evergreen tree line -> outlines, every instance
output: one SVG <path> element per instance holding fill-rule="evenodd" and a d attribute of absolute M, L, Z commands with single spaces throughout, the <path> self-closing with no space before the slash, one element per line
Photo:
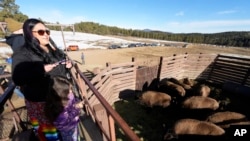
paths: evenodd
<path fill-rule="evenodd" d="M 146 38 L 163 40 L 174 41 L 193 43 L 211 44 L 218 45 L 228 46 L 243 47 L 250 47 L 250 31 L 234 32 L 233 31 L 229 32 L 215 33 L 211 34 L 193 33 L 183 34 L 185 33 L 174 33 L 158 31 L 148 30 L 138 30 L 126 29 L 112 26 L 108 26 L 97 23 L 91 22 L 82 22 L 78 23 L 75 23 L 74 26 L 76 32 L 80 32 L 96 34 L 101 35 L 109 35 L 128 36 Z M 19 22 L 24 22 L 27 18 L 28 20 L 28 16 L 24 14 L 19 11 L 19 6 L 15 4 L 15 0 L 0 0 L 0 21 L 4 21 L 5 18 L 12 18 L 15 20 Z M 61 30 L 61 28 L 57 26 L 50 26 L 50 29 L 55 30 Z M 73 29 L 67 28 L 63 30 L 71 30 Z M 49 22 L 43 21 L 47 24 Z"/>
<path fill-rule="evenodd" d="M 98 24 L 99 23 L 87 22 L 83 22 L 79 23 L 75 23 L 75 30 L 79 32 L 91 33 L 95 34 L 104 35 L 109 35 L 128 36 L 139 37 L 143 38 L 158 39 L 162 40 L 175 41 L 193 43 L 211 44 L 218 45 L 226 46 L 245 47 L 250 47 L 250 31 L 233 32 L 226 32 L 209 34 L 195 33 L 190 33 L 186 34 L 182 33 L 173 33 L 157 31 L 139 30 L 125 29 L 116 27 L 112 27 Z"/>
<path fill-rule="evenodd" d="M 81 22 L 79 23 L 75 23 L 74 26 L 76 32 L 80 32 L 96 34 L 101 35 L 109 35 L 126 36 L 139 37 L 144 38 L 155 39 L 171 41 L 175 41 L 193 43 L 209 44 L 225 46 L 244 47 L 250 47 L 250 31 L 233 32 L 233 31 L 229 32 L 215 33 L 211 34 L 193 33 L 183 34 L 185 33 L 173 33 L 158 31 L 141 30 L 137 30 L 127 29 L 104 25 L 92 22 Z M 50 29 L 56 30 L 60 30 L 60 27 L 50 27 Z M 64 29 L 69 31 L 73 30 L 69 28 Z"/>

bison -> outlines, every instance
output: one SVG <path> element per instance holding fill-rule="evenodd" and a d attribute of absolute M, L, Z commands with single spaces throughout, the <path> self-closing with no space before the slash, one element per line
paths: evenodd
<path fill-rule="evenodd" d="M 192 96 L 186 99 L 182 102 L 182 108 L 197 109 L 210 109 L 215 110 L 219 108 L 219 103 L 218 101 L 214 99 L 209 97 L 197 96 Z"/>
<path fill-rule="evenodd" d="M 164 89 L 164 90 L 166 89 L 168 93 L 173 95 L 178 96 L 184 97 L 186 93 L 185 89 L 180 85 L 165 79 L 164 79 L 160 81 L 159 87 L 160 89 Z"/>
<path fill-rule="evenodd" d="M 207 97 L 209 96 L 211 90 L 210 87 L 204 84 L 202 84 L 198 86 L 197 87 L 195 90 L 195 95 Z"/>
<path fill-rule="evenodd" d="M 186 77 L 183 79 L 183 83 L 191 86 L 192 88 L 194 85 L 194 81 L 190 79 L 187 77 Z"/>
<path fill-rule="evenodd" d="M 180 81 L 175 78 L 170 78 L 169 81 L 170 81 L 181 86 L 186 90 L 189 90 L 193 87 L 190 85 L 186 84 L 181 81 Z"/>
<path fill-rule="evenodd" d="M 139 98 L 140 103 L 149 107 L 160 106 L 164 108 L 169 106 L 171 102 L 171 96 L 167 94 L 162 92 L 152 91 L 147 91 L 143 92 L 141 96 Z"/>
<path fill-rule="evenodd" d="M 225 130 L 222 128 L 213 123 L 205 121 L 203 121 L 195 119 L 185 118 L 187 119 L 181 119 L 179 120 L 174 124 L 172 133 L 169 132 L 165 134 L 164 139 L 164 140 L 168 140 L 172 139 L 173 136 L 184 135 L 207 135 L 216 136 L 220 136 L 225 134 Z"/>
<path fill-rule="evenodd" d="M 223 128 L 229 128 L 231 124 L 232 125 L 235 125 L 246 124 L 250 125 L 250 123 L 247 119 L 245 115 L 240 113 L 229 111 L 225 111 L 221 112 L 217 112 L 207 117 L 206 121 L 214 123 L 218 125 Z"/>

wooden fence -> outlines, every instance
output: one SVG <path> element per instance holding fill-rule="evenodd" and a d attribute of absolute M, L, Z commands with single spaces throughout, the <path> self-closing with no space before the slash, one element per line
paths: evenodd
<path fill-rule="evenodd" d="M 250 56 L 246 56 L 230 55 L 220 54 L 218 55 L 217 55 L 212 66 L 210 73 L 208 76 L 208 79 L 218 83 L 232 82 L 241 85 L 250 87 Z"/>
<path fill-rule="evenodd" d="M 143 90 L 142 86 L 146 83 L 151 83 L 155 79 L 162 80 L 160 79 L 166 78 L 175 77 L 173 78 L 181 79 L 185 77 L 192 79 L 205 79 L 214 83 L 223 84 L 227 82 L 231 82 L 239 84 L 245 86 L 250 86 L 250 56 L 241 56 L 233 54 L 182 54 L 178 55 L 174 55 L 169 57 L 161 57 L 159 63 L 155 64 L 157 65 L 147 67 L 147 66 L 141 68 L 137 68 L 136 85 L 137 85 L 136 90 Z"/>

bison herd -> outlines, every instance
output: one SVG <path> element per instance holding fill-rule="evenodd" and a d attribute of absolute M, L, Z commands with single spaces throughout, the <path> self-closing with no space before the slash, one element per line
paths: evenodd
<path fill-rule="evenodd" d="M 229 138 L 229 129 L 231 125 L 250 125 L 250 122 L 245 114 L 240 111 L 233 110 L 227 107 L 227 101 L 219 98 L 218 97 L 213 90 L 214 86 L 210 85 L 212 83 L 205 80 L 201 81 L 184 78 L 179 80 L 175 78 L 166 78 L 157 82 L 154 88 L 145 90 L 136 95 L 138 99 L 137 100 L 138 103 L 147 108 L 153 110 L 154 107 L 159 107 L 168 111 L 167 115 L 168 114 L 174 117 L 172 122 L 166 123 L 165 132 L 162 136 L 164 140 L 180 140 L 182 139 L 187 140 L 186 136 L 187 137 L 193 137 L 197 136 L 201 139 L 208 139 L 208 137 L 214 137 L 225 140 Z M 220 93 L 222 93 L 222 89 Z"/>

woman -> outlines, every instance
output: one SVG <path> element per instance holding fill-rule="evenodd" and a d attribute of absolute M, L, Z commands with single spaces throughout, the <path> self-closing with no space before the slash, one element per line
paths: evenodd
<path fill-rule="evenodd" d="M 24 22 L 23 27 L 23 34 L 25 41 L 24 45 L 20 47 L 13 53 L 12 60 L 12 78 L 15 85 L 20 86 L 22 93 L 24 94 L 28 115 L 35 129 L 37 129 L 40 140 L 57 140 L 57 135 L 56 131 L 44 114 L 45 100 L 49 90 L 50 77 L 55 75 L 59 75 L 68 79 L 70 79 L 69 70 L 72 66 L 72 63 L 69 61 L 61 61 L 63 60 L 67 60 L 66 56 L 63 51 L 57 48 L 55 44 L 50 37 L 50 32 L 43 22 L 37 19 L 29 19 Z M 48 131 L 54 134 L 45 134 L 45 131 Z"/>
<path fill-rule="evenodd" d="M 66 79 L 62 77 L 58 76 L 54 77 L 53 78 L 50 85 L 51 86 L 49 94 L 47 95 L 47 99 L 45 107 L 45 114 L 47 118 L 51 121 L 60 132 L 63 141 L 77 141 L 79 138 L 79 134 L 77 129 L 77 125 L 79 121 L 80 109 L 83 108 L 83 103 L 75 98 L 73 93 L 72 90 L 72 84 Z"/>

